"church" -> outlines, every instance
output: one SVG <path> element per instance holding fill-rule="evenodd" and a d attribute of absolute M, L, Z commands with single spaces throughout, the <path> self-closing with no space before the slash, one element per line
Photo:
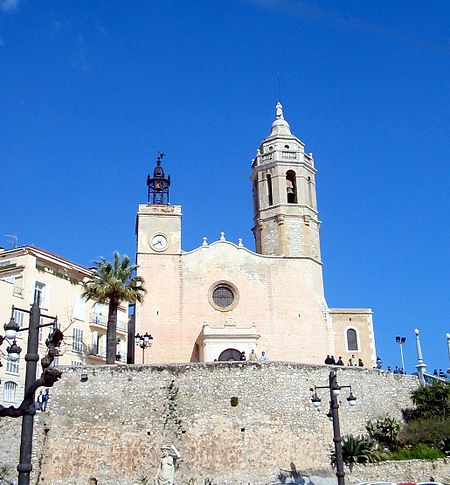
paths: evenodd
<path fill-rule="evenodd" d="M 160 156 L 152 176 L 147 177 L 148 203 L 139 205 L 136 222 L 138 274 L 144 278 L 148 292 L 143 303 L 135 308 L 135 332 L 153 335 L 153 345 L 144 355 L 145 363 L 205 362 L 238 360 L 244 351 L 247 357 L 254 350 L 259 358 L 263 351 L 270 360 L 322 364 L 327 355 L 340 356 L 346 364 L 353 355 L 355 360 L 361 359 L 367 368 L 375 365 L 376 353 L 371 308 L 329 308 L 325 300 L 320 245 L 320 222 L 318 218 L 315 163 L 312 153 L 305 153 L 305 144 L 291 132 L 290 126 L 284 117 L 282 105 L 278 102 L 276 106 L 276 116 L 269 135 L 263 139 L 251 164 L 251 178 L 253 197 L 255 251 L 244 247 L 240 239 L 237 244 L 227 241 L 223 233 L 218 241 L 210 242 L 204 238 L 201 246 L 191 251 L 182 251 L 182 206 L 169 204 L 170 177 L 166 177 Z"/>

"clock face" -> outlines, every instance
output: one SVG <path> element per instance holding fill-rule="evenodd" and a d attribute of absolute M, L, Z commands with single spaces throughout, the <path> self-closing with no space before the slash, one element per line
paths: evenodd
<path fill-rule="evenodd" d="M 151 240 L 151 244 L 152 248 L 156 251 L 163 251 L 167 249 L 168 245 L 168 241 L 166 237 L 166 236 L 159 234 L 153 236 Z"/>

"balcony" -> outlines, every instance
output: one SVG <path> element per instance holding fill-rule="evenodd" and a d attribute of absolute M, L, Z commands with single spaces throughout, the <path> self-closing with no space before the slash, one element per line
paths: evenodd
<path fill-rule="evenodd" d="M 92 344 L 94 345 L 87 346 L 87 353 L 89 357 L 93 357 L 101 360 L 105 360 L 106 356 L 106 347 L 103 347 L 96 344 Z M 116 361 L 126 363 L 127 361 L 127 354 L 125 353 L 120 353 L 118 352 L 116 356 Z"/>
<path fill-rule="evenodd" d="M 103 328 L 107 328 L 107 320 L 108 320 L 107 316 L 95 313 L 91 313 L 90 316 L 90 324 L 95 325 Z M 119 321 L 117 321 L 117 331 L 119 332 L 126 333 L 127 329 L 127 323 Z"/>

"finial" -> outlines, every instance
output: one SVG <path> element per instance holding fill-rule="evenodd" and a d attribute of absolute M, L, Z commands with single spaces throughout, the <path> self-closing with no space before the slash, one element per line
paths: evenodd
<path fill-rule="evenodd" d="M 207 237 L 203 237 L 202 240 L 202 246 L 208 246 Z"/>
<path fill-rule="evenodd" d="M 220 235 L 220 239 L 221 241 L 225 241 L 225 236 L 224 232 L 221 232 Z"/>
<path fill-rule="evenodd" d="M 243 243 L 242 238 L 238 238 L 238 247 L 243 247 Z"/>
<path fill-rule="evenodd" d="M 279 119 L 284 119 L 282 108 L 282 105 L 280 101 L 278 101 L 276 105 L 276 118 Z"/>

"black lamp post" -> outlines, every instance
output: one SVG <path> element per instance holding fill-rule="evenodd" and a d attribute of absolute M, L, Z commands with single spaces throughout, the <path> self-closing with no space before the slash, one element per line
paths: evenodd
<path fill-rule="evenodd" d="M 343 456 L 342 447 L 342 440 L 340 431 L 339 414 L 339 408 L 338 397 L 340 396 L 342 388 L 350 388 L 350 393 L 347 399 L 348 403 L 352 406 L 356 404 L 356 399 L 351 390 L 351 386 L 339 386 L 337 382 L 337 378 L 335 370 L 329 373 L 329 386 L 314 386 L 314 394 L 311 400 L 316 409 L 319 409 L 321 403 L 321 399 L 317 394 L 317 389 L 329 389 L 330 395 L 330 409 L 327 415 L 333 422 L 333 440 L 335 449 L 336 465 L 336 474 L 338 482 L 338 485 L 345 485 L 344 477 L 345 477 Z"/>
<path fill-rule="evenodd" d="M 142 364 L 146 363 L 145 362 L 145 349 L 151 347 L 153 342 L 153 338 L 151 334 L 148 334 L 147 332 L 141 336 L 138 332 L 135 336 L 135 344 L 141 348 L 142 350 Z"/>
<path fill-rule="evenodd" d="M 406 341 L 406 337 L 402 336 L 396 336 L 396 343 L 399 344 L 401 356 L 402 367 L 402 371 L 404 374 L 406 373 L 405 368 L 404 360 L 403 345 L 404 345 Z"/>
<path fill-rule="evenodd" d="M 4 325 L 5 333 L 5 338 L 14 342 L 6 349 L 10 360 L 14 362 L 18 361 L 20 357 L 21 348 L 17 346 L 15 339 L 18 332 L 28 330 L 27 353 L 25 356 L 26 366 L 24 395 L 36 383 L 36 375 L 37 363 L 39 359 L 39 329 L 43 327 L 52 326 L 56 327 L 58 318 L 45 315 L 41 315 L 39 305 L 36 301 L 31 307 L 31 310 L 16 309 L 30 314 L 29 323 L 29 328 L 22 328 L 14 321 L 13 314 L 16 308 L 12 306 L 12 315 L 9 323 Z M 17 468 L 18 472 L 18 485 L 30 485 L 30 473 L 32 469 L 31 458 L 33 434 L 33 426 L 35 411 L 33 403 L 28 408 L 22 418 L 22 424 L 20 454 L 20 460 Z M 41 317 L 52 319 L 52 322 L 47 324 L 40 324 Z"/>

